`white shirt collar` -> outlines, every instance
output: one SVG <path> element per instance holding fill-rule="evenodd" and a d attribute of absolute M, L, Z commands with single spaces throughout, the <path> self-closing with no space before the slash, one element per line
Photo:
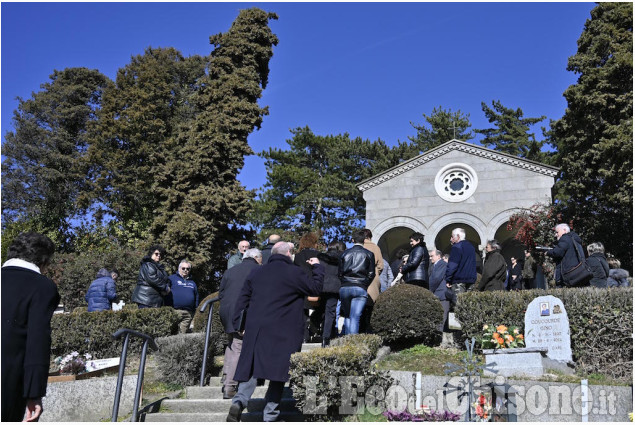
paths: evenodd
<path fill-rule="evenodd" d="M 15 258 L 5 261 L 5 262 L 2 266 L 2 267 L 6 267 L 11 266 L 25 268 L 33 271 L 37 273 L 41 274 L 40 268 L 34 264 L 21 259 Z"/>

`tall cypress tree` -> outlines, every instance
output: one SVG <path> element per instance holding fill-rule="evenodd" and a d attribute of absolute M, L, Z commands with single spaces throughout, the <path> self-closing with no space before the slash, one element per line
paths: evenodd
<path fill-rule="evenodd" d="M 492 101 L 493 110 L 483 102 L 481 104 L 486 117 L 490 123 L 494 123 L 497 127 L 484 129 L 476 129 L 475 133 L 484 134 L 485 138 L 481 142 L 484 146 L 512 155 L 531 160 L 542 162 L 548 161 L 548 155 L 541 152 L 544 141 L 537 141 L 534 133 L 529 132 L 530 126 L 544 120 L 545 116 L 534 118 L 525 118 L 523 112 L 520 108 L 515 109 L 504 107 L 500 101 Z"/>
<path fill-rule="evenodd" d="M 577 53 L 569 58 L 567 69 L 579 75 L 576 84 L 570 86 L 564 93 L 568 107 L 563 117 L 552 124 L 550 139 L 558 148 L 557 165 L 562 168 L 560 178 L 556 185 L 556 198 L 561 205 L 568 219 L 573 219 L 576 230 L 580 231 L 588 242 L 599 241 L 605 244 L 606 250 L 619 257 L 628 268 L 632 267 L 633 199 L 633 48 L 633 4 L 628 3 L 599 3 L 591 12 L 591 19 L 587 20 L 579 40 Z"/>
<path fill-rule="evenodd" d="M 89 128 L 96 119 L 96 112 L 100 106 L 103 90 L 112 82 L 98 71 L 85 68 L 68 68 L 61 71 L 55 71 L 50 77 L 50 82 L 41 85 L 42 90 L 32 94 L 30 99 L 19 98 L 19 106 L 14 112 L 13 123 L 15 130 L 7 133 L 2 148 L 2 154 L 5 158 L 2 164 L 2 204 L 3 230 L 8 225 L 15 225 L 17 221 L 24 224 L 17 226 L 25 230 L 36 230 L 47 234 L 63 249 L 68 249 L 71 235 L 71 220 L 84 211 L 78 200 L 86 189 L 87 173 L 86 151 L 89 141 Z"/>
<path fill-rule="evenodd" d="M 255 8 L 240 11 L 228 32 L 210 36 L 210 41 L 215 47 L 211 54 L 208 74 L 202 80 L 194 101 L 198 112 L 188 131 L 179 135 L 176 150 L 158 178 L 171 180 L 171 185 L 161 185 L 158 189 L 161 205 L 152 225 L 152 232 L 162 240 L 170 241 L 167 252 L 173 256 L 188 257 L 192 262 L 200 280 L 224 271 L 226 264 L 224 256 L 244 234 L 235 226 L 247 223 L 245 219 L 251 194 L 237 181 L 237 174 L 244 164 L 244 156 L 254 153 L 247 143 L 247 136 L 261 125 L 268 108 L 261 108 L 257 102 L 267 84 L 270 59 L 278 39 L 271 31 L 268 25 L 270 19 L 277 19 L 277 15 Z"/>

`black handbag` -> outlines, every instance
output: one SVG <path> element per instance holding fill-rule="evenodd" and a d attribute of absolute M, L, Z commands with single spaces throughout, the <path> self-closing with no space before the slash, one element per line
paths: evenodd
<path fill-rule="evenodd" d="M 586 286 L 593 277 L 593 273 L 587 263 L 585 257 L 580 253 L 579 244 L 573 241 L 573 243 L 577 258 L 579 262 L 577 265 L 567 271 L 562 270 L 562 279 L 565 286 L 570 287 Z"/>

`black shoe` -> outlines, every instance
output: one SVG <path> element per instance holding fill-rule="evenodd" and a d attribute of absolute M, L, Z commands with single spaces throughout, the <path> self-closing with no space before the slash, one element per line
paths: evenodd
<path fill-rule="evenodd" d="M 238 390 L 234 387 L 228 387 L 223 390 L 223 399 L 231 399 L 236 395 L 237 391 Z"/>
<path fill-rule="evenodd" d="M 226 422 L 239 422 L 241 418 L 242 412 L 244 408 L 241 402 L 236 401 L 238 402 L 233 402 L 229 410 L 228 416 L 226 418 Z"/>
<path fill-rule="evenodd" d="M 322 348 L 327 347 L 330 345 L 330 338 L 323 338 L 322 341 Z"/>

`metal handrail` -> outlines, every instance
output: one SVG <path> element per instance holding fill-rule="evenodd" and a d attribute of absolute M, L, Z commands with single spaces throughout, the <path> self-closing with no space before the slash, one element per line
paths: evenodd
<path fill-rule="evenodd" d="M 207 361 L 208 353 L 209 339 L 211 332 L 212 319 L 213 309 L 213 303 L 220 301 L 220 297 L 216 297 L 206 301 L 202 305 L 199 310 L 202 314 L 210 306 L 207 323 L 206 330 L 204 350 L 203 357 L 202 368 L 200 378 L 200 386 L 203 387 Z"/>
<path fill-rule="evenodd" d="M 153 337 L 131 329 L 122 328 L 116 331 L 113 335 L 113 339 L 118 339 L 125 335 L 124 342 L 120 359 L 119 371 L 111 420 L 113 422 L 117 422 L 118 413 L 123 382 L 125 366 L 127 355 L 129 341 L 131 335 L 137 337 L 144 339 L 138 375 L 137 386 L 133 406 L 133 410 L 131 419 L 132 423 L 137 421 L 138 411 L 139 404 L 144 374 L 145 364 L 148 346 L 155 351 L 159 349 L 154 340 Z"/>

